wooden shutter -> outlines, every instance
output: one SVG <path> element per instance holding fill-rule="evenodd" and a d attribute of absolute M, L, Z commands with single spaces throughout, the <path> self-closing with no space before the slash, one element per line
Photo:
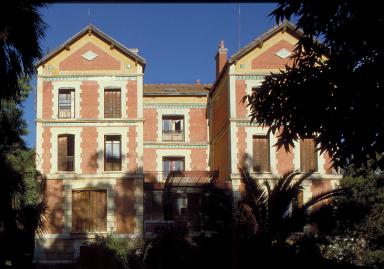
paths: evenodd
<path fill-rule="evenodd" d="M 102 232 L 107 230 L 107 198 L 106 191 L 98 190 L 94 190 L 90 191 L 90 207 L 91 209 L 90 214 L 90 218 L 92 225 L 90 226 L 92 226 L 91 230 L 94 232 Z"/>
<path fill-rule="evenodd" d="M 59 135 L 58 138 L 58 145 L 57 152 L 58 156 L 57 158 L 58 162 L 57 166 L 59 171 L 66 171 L 67 169 L 67 146 L 68 142 L 67 138 L 69 138 L 65 135 Z"/>
<path fill-rule="evenodd" d="M 253 149 L 254 171 L 256 172 L 270 172 L 270 162 L 269 137 L 267 136 L 254 136 L 253 139 Z"/>
<path fill-rule="evenodd" d="M 121 116 L 121 93 L 120 89 L 106 89 L 104 92 L 104 117 L 107 118 L 120 118 Z"/>
<path fill-rule="evenodd" d="M 73 190 L 72 201 L 72 231 L 75 232 L 89 232 L 91 229 L 90 224 L 89 213 L 90 209 L 89 204 L 90 197 L 89 196 L 89 191 L 85 190 L 75 190 L 74 192 Z"/>
<path fill-rule="evenodd" d="M 74 190 L 72 196 L 72 232 L 103 232 L 107 230 L 107 198 L 106 191 L 102 190 Z"/>
<path fill-rule="evenodd" d="M 311 138 L 305 138 L 307 139 L 302 139 L 300 143 L 300 163 L 301 171 L 304 172 L 313 171 L 317 171 L 318 167 L 317 166 L 317 153 L 315 150 L 315 143 L 313 139 Z"/>

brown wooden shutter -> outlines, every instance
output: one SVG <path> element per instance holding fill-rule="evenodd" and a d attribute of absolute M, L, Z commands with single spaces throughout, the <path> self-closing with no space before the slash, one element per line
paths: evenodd
<path fill-rule="evenodd" d="M 300 145 L 300 161 L 301 171 L 304 172 L 313 171 L 317 171 L 317 153 L 315 150 L 315 143 L 313 139 L 311 138 L 306 138 L 301 140 Z"/>
<path fill-rule="evenodd" d="M 91 191 L 90 192 L 90 198 L 91 209 L 90 218 L 92 225 L 90 226 L 92 226 L 91 230 L 94 232 L 102 232 L 107 230 L 107 198 L 106 191 L 97 190 L 93 190 Z"/>
<path fill-rule="evenodd" d="M 83 190 L 79 191 L 75 190 L 77 191 L 73 191 L 72 199 L 72 231 L 75 232 L 86 232 L 90 231 L 89 210 L 90 212 L 89 205 L 89 191 L 85 191 Z"/>
<path fill-rule="evenodd" d="M 67 169 L 67 147 L 68 141 L 67 139 L 68 137 L 64 135 L 60 135 L 59 137 L 58 135 L 58 146 L 57 150 L 58 158 L 57 157 L 58 163 L 58 170 L 61 171 L 66 171 Z"/>
<path fill-rule="evenodd" d="M 254 171 L 257 172 L 270 172 L 270 160 L 269 141 L 269 137 L 267 136 L 254 136 L 253 139 L 253 151 L 254 167 Z"/>
<path fill-rule="evenodd" d="M 120 89 L 106 89 L 104 92 L 104 117 L 107 118 L 120 118 L 121 116 L 121 93 Z"/>

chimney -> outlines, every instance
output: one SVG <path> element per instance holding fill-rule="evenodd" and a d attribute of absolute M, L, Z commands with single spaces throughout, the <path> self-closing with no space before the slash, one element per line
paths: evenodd
<path fill-rule="evenodd" d="M 215 58 L 216 62 L 216 78 L 218 77 L 221 72 L 227 61 L 227 55 L 228 49 L 224 47 L 224 42 L 222 39 L 219 45 L 218 50 L 218 51 Z"/>

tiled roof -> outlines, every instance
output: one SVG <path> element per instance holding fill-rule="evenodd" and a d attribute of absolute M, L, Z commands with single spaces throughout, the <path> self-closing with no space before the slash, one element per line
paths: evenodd
<path fill-rule="evenodd" d="M 156 96 L 163 95 L 174 96 L 187 95 L 200 96 L 204 96 L 208 95 L 210 87 L 213 85 L 211 84 L 200 84 L 194 83 L 196 84 L 144 84 L 144 95 L 151 96 L 151 95 Z"/>

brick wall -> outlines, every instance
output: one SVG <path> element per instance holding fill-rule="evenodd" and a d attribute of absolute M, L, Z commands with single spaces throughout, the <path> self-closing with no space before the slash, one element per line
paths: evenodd
<path fill-rule="evenodd" d="M 45 175 L 46 174 L 50 173 L 51 167 L 51 150 L 52 146 L 51 135 L 51 127 L 43 127 L 42 148 L 43 152 L 41 157 L 42 159 L 42 171 Z"/>
<path fill-rule="evenodd" d="M 145 108 L 144 111 L 144 135 L 143 133 L 144 138 L 144 142 L 150 142 L 157 141 L 157 135 L 158 137 L 157 130 L 157 112 L 155 108 Z"/>
<path fill-rule="evenodd" d="M 116 184 L 115 188 L 116 192 L 116 199 L 115 197 L 116 209 L 115 213 L 116 219 L 116 231 L 119 233 L 133 233 L 135 228 L 135 219 L 134 221 L 135 214 L 135 210 L 134 206 L 135 202 L 135 189 L 134 180 L 126 179 L 120 179 L 116 180 Z"/>
<path fill-rule="evenodd" d="M 131 172 L 135 172 L 137 168 L 136 162 L 137 154 L 137 145 L 136 141 L 137 135 L 136 128 L 135 126 L 131 126 L 129 127 L 128 138 L 128 151 L 127 155 L 128 163 L 128 171 Z"/>
<path fill-rule="evenodd" d="M 42 100 L 43 100 L 42 114 L 42 118 L 45 119 L 51 119 L 52 117 L 52 109 L 53 105 L 52 101 L 53 95 L 53 85 L 51 81 L 44 81 L 43 84 Z"/>
<path fill-rule="evenodd" d="M 246 110 L 246 103 L 242 103 L 242 99 L 246 94 L 246 85 L 245 80 L 236 80 L 236 90 L 235 88 L 236 96 L 236 117 L 238 118 L 242 118 L 248 116 Z"/>
<path fill-rule="evenodd" d="M 119 70 L 121 66 L 120 62 L 112 56 L 104 51 L 94 44 L 89 42 L 78 50 L 73 53 L 62 61 L 60 63 L 58 68 L 62 71 L 72 71 L 70 70 L 78 71 L 101 70 Z M 81 56 L 88 51 L 91 51 L 97 54 L 97 57 L 91 60 L 87 60 Z"/>
<path fill-rule="evenodd" d="M 137 118 L 137 81 L 135 80 L 131 80 L 127 81 L 127 107 L 126 105 L 127 110 L 127 114 L 129 118 Z"/>
<path fill-rule="evenodd" d="M 103 154 L 102 152 L 98 153 L 97 150 L 97 128 L 95 127 L 83 127 L 82 130 L 81 134 L 82 138 L 81 146 L 82 152 L 81 156 L 82 160 L 81 166 L 82 170 L 82 173 L 88 174 L 92 174 L 97 172 L 97 162 L 98 154 Z M 77 150 L 79 149 L 74 149 Z"/>
<path fill-rule="evenodd" d="M 293 60 L 288 57 L 284 59 L 277 56 L 275 53 L 284 48 L 288 49 L 289 51 L 293 51 L 294 49 L 294 45 L 283 39 L 268 49 L 263 53 L 254 59 L 253 59 L 251 63 L 251 67 L 254 69 L 284 69 L 286 64 L 291 65 L 293 61 Z"/>
<path fill-rule="evenodd" d="M 191 108 L 189 114 L 190 118 L 189 123 L 190 121 L 190 141 L 193 142 L 207 142 L 207 126 L 206 113 L 206 109 L 196 108 Z"/>
<path fill-rule="evenodd" d="M 63 193 L 64 189 L 62 180 L 46 180 L 46 193 L 45 193 L 47 208 L 46 233 L 50 234 L 61 233 L 63 232 L 64 225 L 63 218 L 64 214 L 63 209 Z"/>
<path fill-rule="evenodd" d="M 80 117 L 82 118 L 89 119 L 93 119 L 98 117 L 98 89 L 99 87 L 97 82 L 95 81 L 83 81 L 81 87 L 81 92 L 80 99 L 81 97 L 80 110 Z"/>

